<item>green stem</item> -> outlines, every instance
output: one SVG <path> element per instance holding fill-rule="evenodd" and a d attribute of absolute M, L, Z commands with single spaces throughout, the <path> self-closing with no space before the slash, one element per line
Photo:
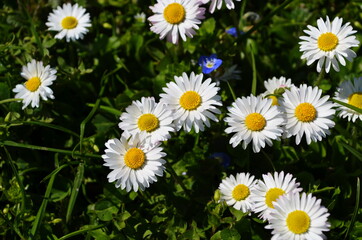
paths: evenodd
<path fill-rule="evenodd" d="M 4 141 L 0 142 L 0 147 L 1 145 L 13 147 L 17 147 L 29 149 L 45 151 L 54 152 L 60 153 L 68 155 L 73 155 L 79 157 L 102 158 L 101 157 L 101 155 L 93 154 L 83 154 L 79 152 L 75 152 L 67 150 L 61 149 L 52 148 L 40 146 L 32 145 L 28 144 L 24 144 L 11 141 Z"/>
<path fill-rule="evenodd" d="M 272 167 L 274 172 L 276 171 L 276 169 L 271 159 L 264 151 L 265 150 L 261 150 L 261 151 Z"/>
<path fill-rule="evenodd" d="M 17 170 L 13 162 L 13 160 L 11 156 L 6 147 L 3 147 L 7 157 L 8 162 L 12 169 L 13 173 L 15 176 L 16 180 L 18 183 L 20 189 L 22 201 L 21 208 L 21 212 L 24 212 L 26 203 L 26 198 L 25 189 L 19 175 Z"/>
<path fill-rule="evenodd" d="M 323 79 L 325 75 L 325 68 L 322 68 L 321 72 L 319 73 L 318 77 L 314 83 L 313 85 L 315 86 L 319 86 L 321 82 L 322 78 Z"/>
<path fill-rule="evenodd" d="M 0 104 L 8 103 L 9 102 L 14 102 L 21 101 L 24 99 L 18 98 L 12 98 L 8 99 L 5 99 L 0 101 Z"/>
<path fill-rule="evenodd" d="M 356 203 L 352 217 L 352 218 L 349 225 L 344 239 L 346 240 L 352 231 L 355 224 L 356 218 L 358 214 L 359 207 L 360 201 L 360 192 L 361 188 L 360 185 L 360 181 L 359 177 L 357 177 L 356 192 Z"/>
<path fill-rule="evenodd" d="M 191 199 L 191 195 L 189 190 L 186 187 L 180 178 L 172 167 L 172 165 L 168 163 L 166 163 L 166 169 L 172 176 L 175 180 L 181 187 L 187 196 Z"/>
<path fill-rule="evenodd" d="M 229 82 L 227 81 L 226 81 L 228 85 L 229 89 L 234 100 L 235 101 L 236 100 L 236 96 Z"/>
<path fill-rule="evenodd" d="M 255 97 L 256 95 L 257 79 L 257 74 L 256 69 L 255 58 L 252 46 L 253 45 L 249 44 L 251 56 L 252 71 L 253 75 L 252 82 L 252 87 L 251 92 Z"/>
<path fill-rule="evenodd" d="M 103 224 L 93 227 L 91 227 L 89 228 L 76 231 L 73 232 L 63 236 L 64 237 L 62 237 L 57 240 L 64 240 L 74 236 L 79 235 L 83 233 L 89 232 L 97 229 L 105 227 L 105 225 Z"/>

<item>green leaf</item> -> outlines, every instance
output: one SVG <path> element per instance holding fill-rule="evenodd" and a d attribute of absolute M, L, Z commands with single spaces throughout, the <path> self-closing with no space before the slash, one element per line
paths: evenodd
<path fill-rule="evenodd" d="M 78 195 L 79 189 L 83 179 L 84 173 L 84 163 L 80 163 L 78 167 L 76 175 L 74 181 L 72 190 L 67 209 L 66 218 L 66 222 L 68 223 L 71 217 L 72 213 L 75 203 L 76 199 Z"/>
<path fill-rule="evenodd" d="M 241 238 L 240 234 L 234 229 L 225 229 L 220 231 L 219 231 L 214 234 L 211 238 L 211 240 L 240 240 Z"/>
<path fill-rule="evenodd" d="M 362 161 L 362 153 L 350 146 L 349 145 L 342 142 L 340 142 L 340 144 L 354 155 L 361 161 Z"/>
<path fill-rule="evenodd" d="M 331 100 L 341 105 L 351 109 L 355 111 L 360 114 L 362 114 L 362 109 L 359 108 L 349 104 L 343 102 L 336 99 L 334 99 L 332 98 Z"/>
<path fill-rule="evenodd" d="M 112 220 L 114 216 L 118 213 L 118 207 L 116 206 L 112 203 L 109 201 L 103 200 L 95 204 L 95 211 L 100 220 L 104 221 L 108 221 Z"/>

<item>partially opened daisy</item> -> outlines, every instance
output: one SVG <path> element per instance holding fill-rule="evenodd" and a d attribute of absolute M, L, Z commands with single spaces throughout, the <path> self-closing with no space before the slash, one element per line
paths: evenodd
<path fill-rule="evenodd" d="M 347 103 L 356 107 L 360 109 L 362 109 L 362 77 L 358 77 L 360 78 L 354 78 L 354 80 L 352 81 L 345 81 L 340 84 L 335 94 L 335 98 L 340 101 Z M 344 106 L 338 104 L 338 108 L 337 111 L 339 111 L 338 116 L 342 118 L 348 118 L 348 122 L 349 121 L 355 122 L 357 118 L 358 119 L 362 120 L 362 114 L 359 113 L 351 109 Z"/>
<path fill-rule="evenodd" d="M 119 127 L 125 131 L 125 137 L 134 136 L 138 134 L 142 137 L 140 138 L 145 138 L 145 142 L 152 144 L 161 141 L 166 141 L 171 137 L 170 132 L 174 132 L 175 130 L 172 123 L 173 121 L 172 111 L 168 110 L 164 103 L 157 103 L 153 97 L 142 97 L 140 101 L 134 101 L 131 105 L 126 108 L 126 111 L 121 114 L 120 119 Z"/>
<path fill-rule="evenodd" d="M 167 87 L 163 88 L 164 93 L 160 94 L 161 97 L 160 102 L 166 103 L 169 109 L 173 111 L 174 121 L 178 131 L 183 127 L 189 133 L 193 127 L 195 132 L 204 131 L 204 125 L 210 128 L 210 119 L 218 123 L 218 118 L 214 115 L 221 113 L 217 106 L 222 106 L 221 97 L 217 93 L 219 90 L 215 83 L 211 83 L 211 77 L 203 81 L 203 74 L 196 75 L 192 72 L 189 78 L 185 72 L 180 76 L 174 76 L 175 82 L 171 82 L 167 83 Z"/>
<path fill-rule="evenodd" d="M 323 232 L 328 231 L 331 225 L 327 222 L 329 214 L 327 208 L 321 205 L 321 200 L 314 197 L 310 194 L 302 193 L 301 195 L 296 193 L 294 194 L 282 196 L 274 202 L 274 209 L 271 210 L 269 218 L 269 225 L 266 226 L 267 229 L 272 229 L 272 233 L 273 235 L 272 240 L 318 240 L 327 239 Z"/>
<path fill-rule="evenodd" d="M 250 175 L 250 173 L 238 173 L 235 178 L 233 174 L 221 181 L 219 187 L 221 194 L 221 200 L 226 202 L 228 206 L 233 206 L 235 209 L 240 210 L 245 213 L 247 213 L 253 210 L 253 203 L 250 198 L 251 191 L 254 187 L 256 180 L 254 180 L 254 176 Z"/>
<path fill-rule="evenodd" d="M 87 28 L 91 26 L 90 16 L 83 7 L 79 6 L 77 3 L 73 5 L 69 3 L 65 3 L 62 7 L 58 6 L 53 12 L 49 14 L 48 18 L 48 22 L 45 24 L 49 27 L 48 30 L 56 31 L 60 32 L 55 35 L 55 39 L 62 39 L 65 37 L 68 42 L 71 40 L 74 41 L 80 39 L 82 39 L 84 35 L 88 32 Z"/>
<path fill-rule="evenodd" d="M 194 29 L 199 29 L 200 19 L 204 19 L 205 8 L 200 7 L 199 4 L 200 4 L 199 0 L 157 0 L 157 2 L 154 6 L 150 6 L 150 9 L 153 11 L 154 15 L 148 18 L 152 25 L 150 30 L 160 35 L 160 39 L 164 39 L 166 37 L 168 41 L 177 44 L 180 36 L 185 42 L 187 36 L 192 38 L 196 33 Z"/>
<path fill-rule="evenodd" d="M 342 18 L 335 17 L 331 23 L 327 15 L 326 22 L 321 18 L 317 20 L 318 28 L 309 25 L 307 26 L 309 30 L 303 30 L 309 36 L 301 36 L 300 49 L 303 53 L 301 58 L 307 60 L 307 65 L 311 65 L 313 62 L 318 61 L 317 66 L 317 71 L 320 72 L 325 64 L 326 73 L 329 72 L 331 65 L 337 73 L 339 70 L 338 60 L 344 67 L 346 64 L 345 58 L 351 62 L 356 56 L 356 53 L 349 48 L 353 47 L 357 47 L 360 43 L 353 34 L 356 33 L 348 22 L 342 26 Z"/>
<path fill-rule="evenodd" d="M 260 96 L 256 97 L 252 95 L 251 96 L 239 98 L 234 102 L 233 102 L 231 107 L 228 107 L 228 116 L 225 120 L 229 126 L 225 131 L 227 134 L 236 133 L 230 138 L 230 143 L 234 148 L 241 143 L 244 149 L 252 142 L 254 152 L 259 152 L 261 148 L 265 148 L 265 143 L 272 147 L 272 140 L 279 140 L 283 132 L 282 126 L 284 123 L 284 119 L 283 115 L 277 107 L 278 106 L 272 106 L 272 100 Z"/>
<path fill-rule="evenodd" d="M 109 167 L 111 170 L 107 177 L 109 182 L 116 182 L 115 187 L 120 187 L 128 192 L 132 190 L 134 191 L 143 190 L 149 187 L 152 182 L 157 182 L 157 176 L 163 176 L 165 160 L 161 158 L 166 156 L 160 144 L 162 143 L 158 143 L 151 145 L 146 144 L 138 135 L 131 139 L 127 140 L 124 136 L 119 139 L 110 139 L 105 144 L 106 148 L 105 153 L 102 157 L 105 162 L 103 165 Z"/>
<path fill-rule="evenodd" d="M 264 220 L 270 219 L 269 218 L 270 213 L 274 206 L 275 201 L 281 196 L 291 193 L 297 193 L 303 190 L 302 188 L 298 188 L 300 184 L 296 182 L 296 180 L 292 175 L 288 173 L 285 176 L 283 171 L 279 173 L 275 172 L 273 176 L 271 173 L 266 174 L 262 174 L 263 180 L 259 180 L 252 191 L 252 195 L 251 198 L 255 205 L 254 212 L 259 213 L 259 217 Z"/>
<path fill-rule="evenodd" d="M 291 79 L 286 79 L 286 78 L 282 76 L 279 78 L 274 77 L 271 79 L 266 80 L 268 81 L 264 81 L 264 85 L 266 89 L 266 92 L 264 92 L 263 96 L 268 96 L 268 98 L 272 99 L 272 105 L 279 105 L 278 100 L 279 96 L 281 96 L 285 91 L 286 90 L 290 90 L 290 89 L 295 87 L 294 84 L 291 83 Z"/>
<path fill-rule="evenodd" d="M 22 109 L 25 109 L 30 103 L 32 108 L 39 107 L 40 96 L 43 100 L 54 99 L 53 91 L 51 90 L 49 86 L 52 85 L 54 80 L 56 80 L 56 75 L 57 71 L 48 65 L 44 67 L 43 62 L 41 61 L 37 61 L 33 59 L 33 60 L 26 65 L 22 67 L 21 76 L 27 80 L 24 84 L 17 84 L 13 90 L 16 93 L 15 98 L 19 98 L 22 99 L 23 105 Z"/>
<path fill-rule="evenodd" d="M 216 8 L 219 10 L 220 10 L 223 4 L 224 1 L 226 6 L 229 10 L 236 8 L 235 7 L 233 0 L 200 0 L 201 2 L 205 4 L 211 1 L 210 7 L 209 8 L 209 12 L 212 13 L 214 12 Z M 240 0 L 235 0 L 238 1 L 242 1 Z"/>
<path fill-rule="evenodd" d="M 321 97 L 322 90 L 317 87 L 311 88 L 313 87 L 302 84 L 299 88 L 288 90 L 283 94 L 283 98 L 280 102 L 281 107 L 284 109 L 287 121 L 285 127 L 286 130 L 285 135 L 287 137 L 296 136 L 296 144 L 299 144 L 304 134 L 308 145 L 312 142 L 321 141 L 323 137 L 330 133 L 329 129 L 334 127 L 335 123 L 332 120 L 335 113 L 334 104 L 328 100 L 329 96 Z"/>

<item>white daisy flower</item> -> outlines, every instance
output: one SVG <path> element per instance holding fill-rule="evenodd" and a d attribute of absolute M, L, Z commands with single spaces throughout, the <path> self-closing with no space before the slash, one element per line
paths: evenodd
<path fill-rule="evenodd" d="M 161 99 L 160 102 L 166 103 L 169 109 L 173 111 L 174 120 L 177 130 L 179 130 L 183 127 L 189 133 L 193 127 L 196 133 L 200 131 L 204 131 L 204 125 L 210 128 L 210 119 L 218 123 L 217 117 L 213 114 L 221 114 L 220 110 L 215 107 L 218 106 L 222 106 L 221 97 L 217 93 L 219 89 L 215 83 L 211 83 L 211 78 L 206 79 L 203 83 L 203 74 L 196 75 L 192 72 L 189 78 L 185 72 L 180 76 L 174 76 L 175 82 L 167 83 L 167 87 L 163 88 L 164 93 L 160 94 Z"/>
<path fill-rule="evenodd" d="M 301 58 L 307 60 L 307 65 L 311 65 L 314 61 L 318 60 L 317 71 L 320 72 L 324 63 L 327 74 L 328 73 L 332 64 L 335 71 L 339 72 L 339 67 L 338 60 L 344 67 L 346 64 L 345 58 L 350 61 L 356 57 L 356 53 L 349 48 L 354 47 L 358 47 L 359 42 L 353 34 L 357 32 L 351 27 L 349 22 L 342 26 L 342 18 L 335 17 L 335 18 L 331 23 L 327 15 L 325 23 L 322 18 L 318 19 L 317 22 L 318 28 L 308 25 L 308 29 L 303 31 L 310 36 L 301 36 L 300 39 L 305 41 L 299 42 L 301 51 L 303 52 Z"/>
<path fill-rule="evenodd" d="M 286 130 L 285 137 L 296 136 L 296 144 L 299 144 L 304 134 L 308 145 L 312 142 L 321 141 L 323 137 L 330 133 L 329 128 L 333 128 L 335 124 L 332 120 L 335 114 L 334 105 L 332 102 L 328 101 L 329 96 L 325 96 L 321 98 L 322 90 L 317 87 L 311 88 L 313 87 L 303 84 L 298 88 L 287 91 L 283 94 L 283 98 L 280 102 L 281 107 L 284 109 L 287 120 L 285 127 Z"/>
<path fill-rule="evenodd" d="M 210 13 L 214 13 L 215 9 L 218 8 L 216 9 L 220 10 L 223 4 L 224 1 L 226 6 L 229 10 L 236 8 L 235 7 L 233 0 L 199 0 L 204 4 L 205 4 L 211 1 L 211 6 L 210 4 L 209 11 Z M 240 0 L 235 0 L 238 1 L 242 1 Z"/>
<path fill-rule="evenodd" d="M 16 93 L 15 98 L 19 98 L 23 100 L 23 105 L 22 109 L 24 109 L 31 103 L 32 108 L 39 107 L 39 95 L 43 100 L 54 99 L 53 91 L 48 86 L 52 85 L 54 80 L 56 80 L 56 76 L 57 70 L 53 69 L 48 65 L 44 67 L 43 62 L 37 61 L 33 59 L 33 60 L 26 65 L 22 67 L 21 76 L 28 80 L 23 84 L 17 84 L 13 90 Z"/>
<path fill-rule="evenodd" d="M 358 77 L 360 78 L 354 78 L 354 81 L 345 81 L 340 84 L 335 94 L 335 98 L 340 101 L 347 103 L 356 107 L 360 109 L 362 109 L 362 77 Z M 338 116 L 342 118 L 348 118 L 348 122 L 349 121 L 355 122 L 357 118 L 358 119 L 362 120 L 362 114 L 359 113 L 351 109 L 341 105 L 337 104 L 338 106 L 337 112 L 339 110 Z"/>
<path fill-rule="evenodd" d="M 152 25 L 150 30 L 160 35 L 160 39 L 167 37 L 167 41 L 177 44 L 179 39 L 179 34 L 184 41 L 186 41 L 186 36 L 187 36 L 192 38 L 196 33 L 194 29 L 199 29 L 198 24 L 202 24 L 201 23 L 200 19 L 204 19 L 205 8 L 199 7 L 200 2 L 197 0 L 157 0 L 157 2 L 154 6 L 150 6 L 150 9 L 156 14 L 148 18 Z"/>
<path fill-rule="evenodd" d="M 266 92 L 264 92 L 263 96 L 268 96 L 268 98 L 272 99 L 272 105 L 279 105 L 278 101 L 278 97 L 274 95 L 282 95 L 285 91 L 286 90 L 290 90 L 291 88 L 295 88 L 295 85 L 291 83 L 291 79 L 286 79 L 286 78 L 282 76 L 279 78 L 274 77 L 271 79 L 266 80 L 268 81 L 264 81 L 264 85 L 266 89 Z"/>
<path fill-rule="evenodd" d="M 274 207 L 274 203 L 280 196 L 285 195 L 291 193 L 297 193 L 302 191 L 302 188 L 297 188 L 300 184 L 296 182 L 296 178 L 293 178 L 292 174 L 287 173 L 284 177 L 284 173 L 283 171 L 279 173 L 275 171 L 274 176 L 270 173 L 262 175 L 263 180 L 259 180 L 252 191 L 251 195 L 251 199 L 254 203 L 254 212 L 259 213 L 259 217 L 264 220 L 268 219 L 271 211 Z"/>
<path fill-rule="evenodd" d="M 256 97 L 252 95 L 251 96 L 239 98 L 234 102 L 231 107 L 228 107 L 228 117 L 224 119 L 230 126 L 224 131 L 229 134 L 235 132 L 235 133 L 231 138 L 229 142 L 234 148 L 241 142 L 244 149 L 252 142 L 254 152 L 259 152 L 261 148 L 265 148 L 265 143 L 272 147 L 272 140 L 279 140 L 283 132 L 282 126 L 285 120 L 282 114 L 277 106 L 272 106 L 272 100 L 263 98 L 260 96 Z"/>
<path fill-rule="evenodd" d="M 174 132 L 175 130 L 172 123 L 173 119 L 172 112 L 166 108 L 165 104 L 161 103 L 156 103 L 154 97 L 142 97 L 140 101 L 134 101 L 131 105 L 126 108 L 126 111 L 121 114 L 120 119 L 119 127 L 124 131 L 124 135 L 127 139 L 130 136 L 134 136 L 138 133 L 149 144 L 155 143 L 161 141 L 166 141 L 171 137 L 170 132 Z"/>
<path fill-rule="evenodd" d="M 48 18 L 48 22 L 45 24 L 49 27 L 48 30 L 56 31 L 60 32 L 55 35 L 55 39 L 61 39 L 65 37 L 67 42 L 71 40 L 74 41 L 82 38 L 88 31 L 87 27 L 91 26 L 90 16 L 89 13 L 85 13 L 85 9 L 77 4 L 72 5 L 69 3 L 65 3 L 62 7 L 58 6 L 53 12 L 49 14 Z"/>
<path fill-rule="evenodd" d="M 235 177 L 232 175 L 222 180 L 219 187 L 221 194 L 221 200 L 226 202 L 228 206 L 233 206 L 235 209 L 240 210 L 244 213 L 247 213 L 253 210 L 253 203 L 250 198 L 250 194 L 255 185 L 256 181 L 253 176 L 248 173 L 238 173 Z"/>
<path fill-rule="evenodd" d="M 273 229 L 272 233 L 273 235 L 272 240 L 318 240 L 327 239 L 323 232 L 328 231 L 331 225 L 327 222 L 329 214 L 327 208 L 321 205 L 321 200 L 314 197 L 310 194 L 302 193 L 301 197 L 298 193 L 282 196 L 274 203 L 274 209 L 272 209 L 269 218 L 269 225 L 266 226 L 267 229 Z"/>
<path fill-rule="evenodd" d="M 146 143 L 140 140 L 139 136 L 135 136 L 132 140 L 128 140 L 124 137 L 117 139 L 110 139 L 105 144 L 106 148 L 105 153 L 102 157 L 105 162 L 103 165 L 108 167 L 112 170 L 107 177 L 109 182 L 116 182 L 115 186 L 124 189 L 128 192 L 132 190 L 137 192 L 139 188 L 142 190 L 149 187 L 152 182 L 157 182 L 157 176 L 162 176 L 165 168 L 163 165 L 167 162 L 162 158 L 167 155 L 162 150 L 161 143 L 157 143 L 153 145 L 144 144 Z"/>
<path fill-rule="evenodd" d="M 137 22 L 144 23 L 146 18 L 146 14 L 143 12 L 139 13 L 138 13 L 134 15 L 134 17 Z"/>

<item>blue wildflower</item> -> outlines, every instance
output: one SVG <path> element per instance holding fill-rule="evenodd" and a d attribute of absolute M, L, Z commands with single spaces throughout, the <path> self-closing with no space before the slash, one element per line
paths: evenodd
<path fill-rule="evenodd" d="M 244 34 L 244 32 L 240 30 L 239 33 L 238 33 L 236 28 L 234 27 L 227 29 L 225 32 L 230 35 L 234 37 L 237 37 L 239 35 Z"/>
<path fill-rule="evenodd" d="M 215 70 L 222 64 L 222 60 L 217 58 L 217 56 L 216 54 L 212 54 L 210 57 L 202 56 L 199 59 L 198 64 L 202 67 L 202 71 L 204 74 L 208 74 Z"/>

